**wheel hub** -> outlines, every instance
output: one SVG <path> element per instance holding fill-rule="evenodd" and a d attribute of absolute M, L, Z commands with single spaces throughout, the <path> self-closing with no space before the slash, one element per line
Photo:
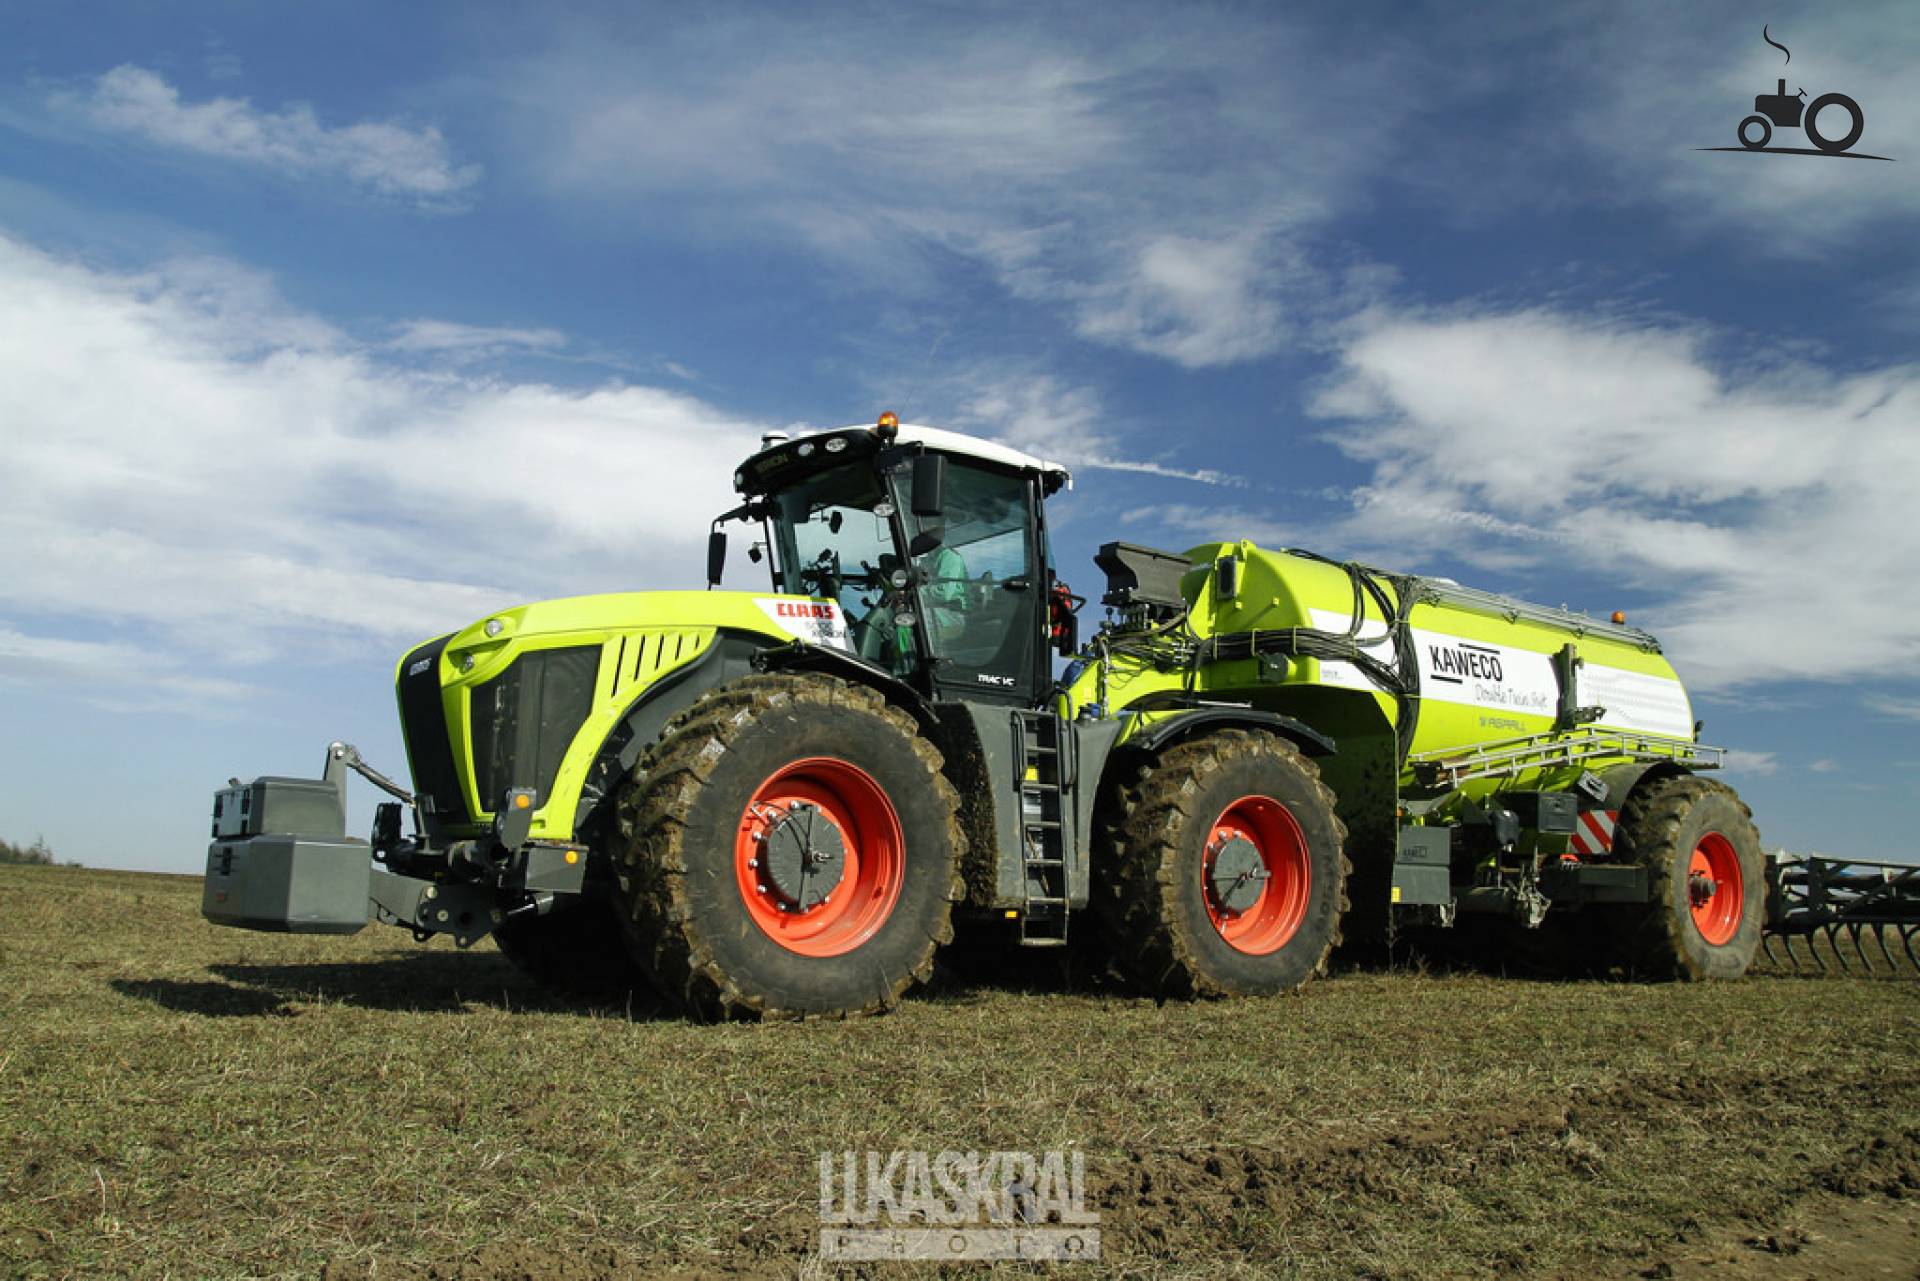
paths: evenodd
<path fill-rule="evenodd" d="M 1214 849 L 1210 877 L 1210 885 L 1215 901 L 1223 911 L 1236 914 L 1245 912 L 1257 902 L 1270 875 L 1256 845 L 1243 836 L 1233 835 L 1218 844 Z"/>
<path fill-rule="evenodd" d="M 1691 919 L 1706 945 L 1717 947 L 1731 943 L 1739 933 L 1746 905 L 1746 895 L 1739 855 L 1729 838 L 1718 831 L 1709 831 L 1700 837 L 1688 862 L 1687 888 Z"/>
<path fill-rule="evenodd" d="M 846 862 L 845 841 L 836 824 L 826 817 L 817 805 L 799 801 L 779 812 L 766 814 L 767 824 L 758 837 L 759 853 L 755 863 L 763 883 L 788 911 L 805 912 L 825 902 L 843 878 Z"/>

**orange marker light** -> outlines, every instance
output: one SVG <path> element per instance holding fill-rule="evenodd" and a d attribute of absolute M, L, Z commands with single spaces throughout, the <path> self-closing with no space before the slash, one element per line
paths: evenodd
<path fill-rule="evenodd" d="M 577 850 L 566 850 L 565 857 L 565 862 L 569 865 L 577 864 L 579 860 L 579 854 Z"/>
<path fill-rule="evenodd" d="M 882 412 L 879 417 L 877 425 L 882 428 L 897 428 L 899 424 L 898 416 L 892 411 Z"/>
<path fill-rule="evenodd" d="M 527 809 L 531 803 L 531 798 L 525 794 L 518 794 L 514 799 L 514 804 L 517 809 Z"/>
<path fill-rule="evenodd" d="M 1611 621 L 1617 625 L 1626 623 L 1626 614 L 1622 611 L 1615 611 L 1611 616 Z"/>

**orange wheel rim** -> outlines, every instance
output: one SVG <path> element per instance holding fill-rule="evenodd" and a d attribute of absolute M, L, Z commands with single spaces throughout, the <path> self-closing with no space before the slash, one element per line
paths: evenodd
<path fill-rule="evenodd" d="M 1700 838 L 1689 860 L 1688 887 L 1691 915 L 1695 926 L 1706 943 L 1721 947 L 1731 941 L 1738 931 L 1742 920 L 1744 903 L 1744 887 L 1739 859 L 1731 842 L 1720 832 L 1708 832 Z"/>
<path fill-rule="evenodd" d="M 1212 824 L 1201 871 L 1203 894 L 1211 924 L 1232 948 L 1251 955 L 1267 955 L 1281 948 L 1296 934 L 1306 914 L 1311 892 L 1311 858 L 1299 824 L 1284 806 L 1269 797 L 1250 795 L 1231 803 Z"/>
<path fill-rule="evenodd" d="M 847 954 L 874 936 L 890 917 L 900 895 L 904 869 L 904 840 L 897 812 L 879 784 L 863 770 L 839 758 L 815 757 L 792 762 L 762 781 L 737 823 L 734 858 L 738 887 L 751 920 L 768 937 L 786 950 L 811 958 Z"/>

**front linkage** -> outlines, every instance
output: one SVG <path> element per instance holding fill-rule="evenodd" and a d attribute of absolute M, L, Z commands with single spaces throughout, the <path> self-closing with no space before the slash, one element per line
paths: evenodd
<path fill-rule="evenodd" d="M 470 946 L 507 921 L 545 914 L 584 891 L 587 861 L 584 845 L 529 840 L 528 834 L 537 799 L 530 788 L 508 790 L 489 835 L 435 849 L 423 834 L 416 796 L 365 762 L 352 744 L 330 743 L 320 780 L 265 776 L 245 783 L 235 779 L 215 795 L 202 912 L 215 923 L 281 932 L 350 934 L 374 920 L 410 929 L 418 940 L 445 933 L 461 948 Z M 345 835 L 345 800 L 348 773 L 357 773 L 396 799 L 378 806 L 371 841 Z M 402 808 L 414 811 L 415 836 L 402 837 Z"/>

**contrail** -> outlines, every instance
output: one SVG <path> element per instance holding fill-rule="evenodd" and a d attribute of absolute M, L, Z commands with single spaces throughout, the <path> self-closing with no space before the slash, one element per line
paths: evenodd
<path fill-rule="evenodd" d="M 1786 63 L 1790 63 L 1791 59 L 1791 52 L 1787 47 L 1777 42 L 1773 41 L 1768 33 L 1768 27 L 1763 24 L 1763 39 L 1770 45 L 1781 50 L 1786 55 Z"/>

